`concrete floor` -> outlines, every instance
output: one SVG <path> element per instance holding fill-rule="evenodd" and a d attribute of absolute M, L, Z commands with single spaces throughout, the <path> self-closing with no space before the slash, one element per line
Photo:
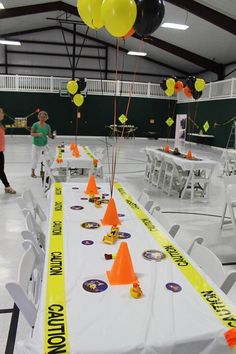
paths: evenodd
<path fill-rule="evenodd" d="M 161 222 L 167 227 L 175 223 L 180 225 L 180 231 L 186 238 L 190 239 L 197 235 L 202 235 L 206 239 L 206 243 L 220 258 L 223 263 L 236 262 L 236 237 L 234 229 L 220 230 L 220 221 L 225 201 L 224 189 L 221 175 L 222 169 L 219 164 L 215 170 L 211 181 L 209 202 L 204 201 L 191 203 L 189 199 L 181 200 L 177 195 L 169 197 L 164 193 L 151 187 L 144 183 L 145 157 L 143 150 L 146 146 L 160 147 L 165 143 L 159 140 L 137 139 L 126 139 L 120 145 L 119 155 L 117 163 L 116 179 L 124 185 L 134 197 L 138 197 L 143 188 L 148 189 L 151 196 L 160 206 L 163 213 Z M 16 279 L 19 261 L 23 253 L 21 231 L 26 228 L 22 214 L 17 205 L 15 200 L 17 196 L 4 194 L 4 189 L 0 185 L 0 235 L 1 239 L 0 256 L 0 296 L 1 300 L 0 311 L 0 354 L 4 353 L 11 320 L 11 313 L 4 313 L 3 309 L 9 309 L 13 308 L 13 302 L 5 289 L 5 282 Z M 48 203 L 43 193 L 40 178 L 34 179 L 30 177 L 31 169 L 31 137 L 8 136 L 6 140 L 7 149 L 5 153 L 6 167 L 6 172 L 12 187 L 16 189 L 18 197 L 24 189 L 30 188 L 33 192 L 35 197 L 47 214 Z M 211 147 L 192 144 L 192 149 L 197 155 L 220 162 L 222 151 Z M 91 150 L 106 146 L 105 138 L 89 138 L 83 137 L 79 139 L 79 144 L 89 146 Z M 30 328 L 20 315 L 16 341 L 30 335 Z M 57 137 L 56 141 L 50 142 L 51 155 L 54 155 L 56 146 L 63 141 L 68 144 L 72 139 Z M 107 155 L 104 162 L 105 175 L 108 175 Z M 236 292 L 232 291 L 231 298 L 236 301 Z M 110 152 L 112 140 L 107 139 Z M 236 269 L 236 266 L 227 266 L 227 269 Z"/>

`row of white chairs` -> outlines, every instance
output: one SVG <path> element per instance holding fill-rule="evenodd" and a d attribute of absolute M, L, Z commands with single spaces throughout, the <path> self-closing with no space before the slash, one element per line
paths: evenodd
<path fill-rule="evenodd" d="M 16 199 L 18 205 L 25 219 L 27 230 L 22 231 L 21 235 L 23 239 L 23 247 L 25 251 L 20 260 L 18 271 L 18 275 L 16 280 L 7 282 L 6 287 L 10 295 L 22 314 L 33 330 L 36 318 L 39 304 L 45 257 L 45 235 L 40 225 L 36 220 L 38 219 L 42 222 L 46 221 L 46 216 L 42 209 L 33 196 L 32 192 L 29 190 L 25 190 L 19 198 Z"/>
<path fill-rule="evenodd" d="M 140 195 L 138 199 L 143 206 L 164 228 L 167 228 L 170 235 L 183 249 L 204 271 L 215 283 L 227 295 L 234 285 L 236 281 L 236 271 L 225 272 L 224 268 L 221 262 L 217 256 L 208 248 L 203 244 L 205 239 L 201 236 L 197 236 L 187 242 L 184 233 L 179 232 L 180 230 L 180 225 L 176 224 L 170 225 L 161 211 L 161 209 L 148 195 L 147 191 L 143 191 Z"/>
<path fill-rule="evenodd" d="M 235 207 L 236 209 L 236 175 L 223 175 L 223 180 L 225 191 L 225 203 L 222 216 L 221 219 L 221 229 L 226 225 L 232 225 L 233 229 L 236 230 L 236 220 L 234 210 Z M 229 218 L 225 216 L 228 210 L 229 212 Z"/>
<path fill-rule="evenodd" d="M 145 148 L 146 156 L 146 163 L 144 179 L 149 183 L 155 187 L 162 189 L 162 191 L 166 192 L 168 196 L 172 193 L 179 194 L 179 197 L 184 198 L 187 193 L 187 189 L 191 189 L 191 201 L 200 195 L 206 198 L 208 197 L 208 192 L 210 176 L 210 171 L 185 171 L 179 166 L 167 155 L 164 158 L 151 149 Z"/>

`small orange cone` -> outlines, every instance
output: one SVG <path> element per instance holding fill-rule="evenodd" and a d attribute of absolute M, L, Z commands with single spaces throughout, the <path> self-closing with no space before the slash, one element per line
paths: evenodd
<path fill-rule="evenodd" d="M 137 280 L 137 278 L 134 272 L 132 262 L 129 251 L 128 246 L 126 242 L 122 242 L 119 249 L 114 262 L 111 270 L 107 271 L 107 275 L 110 285 L 123 285 L 130 284 Z"/>
<path fill-rule="evenodd" d="M 108 203 L 106 211 L 104 216 L 101 222 L 103 226 L 104 225 L 120 225 L 121 223 L 118 216 L 116 207 L 115 202 L 113 198 L 111 198 Z"/>
<path fill-rule="evenodd" d="M 190 160 L 192 160 L 193 157 L 191 149 L 190 151 L 189 149 L 186 155 L 186 158 Z"/>
<path fill-rule="evenodd" d="M 166 144 L 163 149 L 165 151 L 163 152 L 169 153 L 170 152 L 170 148 L 169 144 Z"/>
<path fill-rule="evenodd" d="M 99 194 L 98 190 L 97 189 L 95 178 L 92 174 L 89 178 L 89 179 L 86 189 L 85 194 L 91 194 L 96 195 L 94 194 Z"/>

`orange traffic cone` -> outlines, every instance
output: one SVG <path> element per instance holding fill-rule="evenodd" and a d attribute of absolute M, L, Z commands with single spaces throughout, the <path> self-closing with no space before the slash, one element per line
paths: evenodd
<path fill-rule="evenodd" d="M 120 225 L 121 223 L 118 216 L 116 207 L 115 202 L 113 198 L 111 198 L 108 203 L 106 211 L 104 216 L 101 222 L 103 226 L 104 225 Z"/>
<path fill-rule="evenodd" d="M 132 262 L 129 251 L 128 246 L 126 242 L 122 242 L 119 249 L 114 262 L 111 270 L 107 271 L 107 275 L 110 285 L 121 285 L 130 284 L 137 280 L 137 278 L 134 272 Z"/>
<path fill-rule="evenodd" d="M 189 149 L 186 155 L 186 158 L 190 160 L 192 160 L 193 157 L 191 149 L 190 151 Z"/>
<path fill-rule="evenodd" d="M 99 194 L 98 190 L 97 189 L 95 178 L 92 174 L 89 178 L 89 179 L 86 189 L 85 194 L 91 194 L 96 195 L 94 194 Z"/>
<path fill-rule="evenodd" d="M 163 149 L 165 151 L 163 152 L 169 153 L 170 152 L 170 148 L 169 144 L 166 144 Z"/>

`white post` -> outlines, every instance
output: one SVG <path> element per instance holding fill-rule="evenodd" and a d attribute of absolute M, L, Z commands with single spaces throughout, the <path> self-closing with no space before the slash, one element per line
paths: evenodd
<path fill-rule="evenodd" d="M 148 82 L 147 93 L 147 97 L 150 97 L 151 93 L 151 84 L 152 83 Z"/>
<path fill-rule="evenodd" d="M 209 90 L 209 99 L 211 99 L 212 89 L 212 83 L 208 84 L 210 85 Z"/>
<path fill-rule="evenodd" d="M 16 73 L 15 80 L 15 87 L 16 91 L 19 91 L 19 77 Z"/>
<path fill-rule="evenodd" d="M 234 78 L 230 79 L 232 80 L 231 83 L 231 93 L 230 97 L 233 97 L 234 81 Z"/>
<path fill-rule="evenodd" d="M 50 92 L 53 92 L 54 90 L 54 88 L 53 85 L 54 87 L 53 83 L 54 85 L 53 76 L 51 76 L 50 79 Z"/>
<path fill-rule="evenodd" d="M 120 82 L 118 79 L 116 82 L 116 96 L 119 96 L 120 94 Z"/>

